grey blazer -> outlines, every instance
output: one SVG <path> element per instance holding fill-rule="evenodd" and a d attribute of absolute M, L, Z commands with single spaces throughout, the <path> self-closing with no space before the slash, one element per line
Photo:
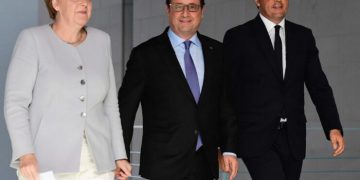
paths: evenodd
<path fill-rule="evenodd" d="M 116 93 L 116 88 L 111 56 L 111 46 L 109 35 L 97 29 L 87 27 L 87 38 L 83 43 L 76 47 L 63 42 L 52 30 L 49 25 L 45 25 L 26 29 L 19 35 L 8 70 L 6 83 L 4 108 L 5 118 L 11 141 L 13 153 L 11 167 L 18 168 L 19 159 L 23 154 L 35 153 L 39 163 L 40 172 L 51 170 L 56 173 L 75 172 L 79 171 L 82 140 L 85 133 L 98 170 L 101 172 L 113 170 L 115 166 L 115 159 L 127 159 L 125 152 Z"/>

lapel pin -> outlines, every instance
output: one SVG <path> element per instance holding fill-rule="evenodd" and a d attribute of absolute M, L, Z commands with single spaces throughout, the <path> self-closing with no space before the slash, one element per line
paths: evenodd
<path fill-rule="evenodd" d="M 208 47 L 210 48 L 208 49 L 213 50 L 213 47 L 211 46 Z"/>

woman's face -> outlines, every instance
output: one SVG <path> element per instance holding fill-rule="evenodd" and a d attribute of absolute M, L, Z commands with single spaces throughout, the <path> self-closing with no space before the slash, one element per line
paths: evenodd
<path fill-rule="evenodd" d="M 89 20 L 91 16 L 92 6 L 92 0 L 52 0 L 53 6 L 54 8 L 57 12 L 56 19 L 55 21 L 65 22 L 66 24 L 74 26 L 84 27 L 87 23 Z"/>

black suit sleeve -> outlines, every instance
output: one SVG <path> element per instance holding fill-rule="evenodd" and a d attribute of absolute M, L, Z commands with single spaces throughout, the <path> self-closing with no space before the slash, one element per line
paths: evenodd
<path fill-rule="evenodd" d="M 143 66 L 141 57 L 139 57 L 141 53 L 137 52 L 136 48 L 131 51 L 130 59 L 127 64 L 127 69 L 120 89 L 118 95 L 118 99 L 120 112 L 121 122 L 123 130 L 123 134 L 127 155 L 130 160 L 130 146 L 133 134 L 133 128 L 136 115 L 144 88 L 145 80 L 144 66 Z"/>
<path fill-rule="evenodd" d="M 236 92 L 234 92 L 235 88 L 233 82 L 237 81 L 234 79 L 237 66 L 233 65 L 237 63 L 231 61 L 235 60 L 233 59 L 240 60 L 239 58 L 233 58 L 236 57 L 235 52 L 234 47 L 239 47 L 239 45 L 235 45 L 234 42 L 234 37 L 236 37 L 237 36 L 233 34 L 231 30 L 230 30 L 225 33 L 225 35 L 223 41 L 223 52 L 225 80 L 226 89 L 226 93 L 230 102 L 232 107 L 236 107 L 234 105 L 234 99 L 233 99 L 229 97 L 234 97 L 234 96 Z"/>
<path fill-rule="evenodd" d="M 321 67 L 318 50 L 316 46 L 315 39 L 310 29 L 306 37 L 308 37 L 307 42 L 308 51 L 307 64 L 305 75 L 305 83 L 308 90 L 311 98 L 315 106 L 320 118 L 327 139 L 329 139 L 329 134 L 330 130 L 335 129 L 339 129 L 342 133 L 342 127 L 339 118 L 339 116 L 334 98 L 332 90 L 324 73 Z"/>
<path fill-rule="evenodd" d="M 236 118 L 231 105 L 229 101 L 229 96 L 227 95 L 226 86 L 224 85 L 222 97 L 221 96 L 220 114 L 221 124 L 220 122 L 221 132 L 221 138 L 220 147 L 222 152 L 229 152 L 236 153 L 237 151 L 237 129 L 238 131 L 237 125 Z"/>
<path fill-rule="evenodd" d="M 237 152 L 237 133 L 238 128 L 237 125 L 237 121 L 231 101 L 230 102 L 231 99 L 229 95 L 229 89 L 231 88 L 229 83 L 230 81 L 230 75 L 227 73 L 230 73 L 230 67 L 226 61 L 226 60 L 225 56 L 221 59 L 223 59 L 223 86 L 221 98 L 220 103 L 220 117 L 221 121 L 220 125 L 221 129 L 221 138 L 220 147 L 222 152 L 233 152 L 233 153 Z M 224 48 L 223 51 L 224 52 Z"/>

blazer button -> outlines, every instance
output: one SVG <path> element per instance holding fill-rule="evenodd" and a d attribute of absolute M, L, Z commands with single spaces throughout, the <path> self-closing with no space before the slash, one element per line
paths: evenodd
<path fill-rule="evenodd" d="M 81 85 L 85 85 L 85 80 L 81 80 L 80 83 Z"/>
<path fill-rule="evenodd" d="M 81 102 L 84 102 L 85 100 L 85 96 L 80 96 L 79 98 Z"/>
<path fill-rule="evenodd" d="M 76 68 L 81 71 L 82 69 L 83 71 L 83 66 L 81 65 L 80 65 Z"/>
<path fill-rule="evenodd" d="M 198 130 L 195 130 L 194 133 L 196 136 L 198 134 Z"/>
<path fill-rule="evenodd" d="M 84 118 L 88 115 L 84 112 L 81 112 L 80 116 L 83 118 Z"/>

